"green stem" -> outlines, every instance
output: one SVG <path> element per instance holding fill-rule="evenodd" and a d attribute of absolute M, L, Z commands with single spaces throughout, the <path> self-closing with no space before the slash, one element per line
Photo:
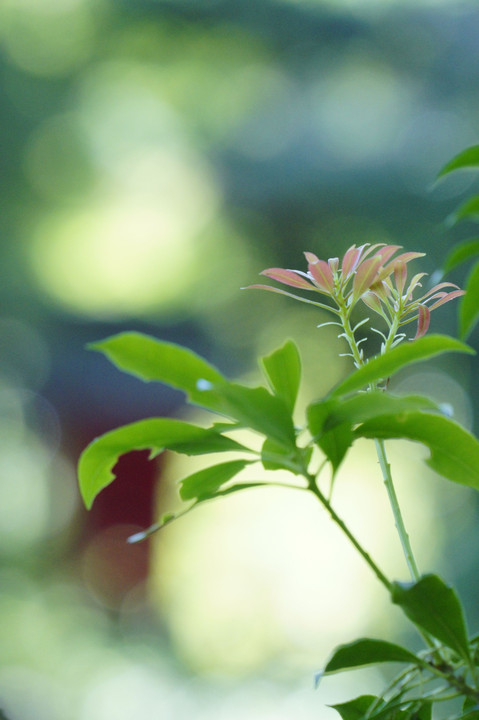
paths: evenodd
<path fill-rule="evenodd" d="M 417 582 L 420 578 L 420 574 L 413 552 L 403 519 L 395 490 L 383 440 L 375 439 L 376 450 L 380 466 L 382 471 L 384 482 L 388 495 L 394 518 L 395 524 L 400 540 L 405 557 L 412 579 Z"/>
<path fill-rule="evenodd" d="M 309 488 L 325 508 L 333 521 L 337 524 L 369 566 L 378 579 L 391 594 L 392 588 L 392 584 L 376 564 L 357 539 L 352 533 L 341 518 L 337 514 L 332 507 L 331 504 L 319 489 L 316 483 L 314 476 L 307 474 L 309 482 Z"/>

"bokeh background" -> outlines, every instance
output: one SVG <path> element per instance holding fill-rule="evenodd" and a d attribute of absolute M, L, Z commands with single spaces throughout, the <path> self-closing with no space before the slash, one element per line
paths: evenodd
<path fill-rule="evenodd" d="M 410 0 L 3 0 L 0 6 L 0 230 L 0 706 L 11 720 L 126 720 L 142 718 L 257 720 L 333 718 L 326 704 L 380 689 L 385 679 L 374 671 L 329 678 L 314 692 L 313 677 L 334 645 L 367 633 L 410 642 L 398 611 L 390 608 L 382 590 L 312 500 L 280 490 L 256 491 L 205 506 L 146 544 L 126 546 L 125 537 L 151 523 L 175 501 L 174 481 L 199 463 L 172 455 L 150 464 L 142 452 L 121 459 L 116 482 L 103 492 L 89 514 L 80 506 L 74 467 L 82 448 L 97 435 L 123 423 L 154 415 L 202 419 L 186 410 L 180 393 L 147 385 L 121 374 L 85 344 L 125 329 L 139 329 L 197 350 L 231 377 L 260 381 L 256 358 L 292 336 L 302 349 L 305 377 L 302 405 L 323 393 L 348 370 L 347 359 L 336 359 L 344 349 L 330 328 L 315 329 L 326 317 L 270 293 L 239 292 L 267 266 L 302 267 L 304 249 L 325 257 L 341 255 L 352 243 L 387 242 L 428 253 L 422 267 L 434 274 L 454 242 L 474 234 L 473 226 L 448 227 L 444 220 L 474 186 L 474 174 L 458 174 L 435 186 L 435 174 L 452 155 L 477 141 L 479 130 L 479 11 L 476 2 Z M 427 453 L 412 444 L 391 443 L 391 459 L 422 570 L 439 570 L 462 590 L 473 630 L 479 629 L 477 503 L 475 495 L 435 477 L 420 461 Z M 337 506 L 391 576 L 407 579 L 370 446 L 359 444 L 337 480 Z M 452 405 L 457 419 L 472 428 L 477 397 L 477 364 L 454 356 L 397 379 L 397 391 L 420 390 Z M 432 329 L 456 333 L 456 306 L 438 310 Z"/>

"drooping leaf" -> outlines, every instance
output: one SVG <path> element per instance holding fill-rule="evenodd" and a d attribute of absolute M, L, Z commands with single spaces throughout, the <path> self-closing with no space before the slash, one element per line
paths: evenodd
<path fill-rule="evenodd" d="M 367 421 L 354 430 L 355 436 L 379 439 L 403 438 L 422 443 L 428 447 L 431 453 L 426 462 L 435 472 L 454 482 L 479 490 L 479 441 L 461 426 L 449 418 L 431 413 L 415 412 L 405 412 L 399 414 L 382 416 Z"/>
<path fill-rule="evenodd" d="M 462 338 L 466 338 L 471 333 L 479 318 L 479 263 L 476 263 L 469 274 L 466 284 L 466 293 L 462 299 L 459 311 L 460 334 Z"/>
<path fill-rule="evenodd" d="M 206 388 L 200 393 L 205 396 L 204 402 L 198 401 L 205 407 L 215 407 L 216 411 L 227 415 L 244 425 L 290 448 L 295 447 L 295 432 L 291 412 L 282 398 L 272 395 L 263 387 L 250 388 L 239 384 L 226 382 Z"/>
<path fill-rule="evenodd" d="M 182 480 L 179 493 L 182 500 L 199 499 L 197 500 L 209 499 L 226 483 L 241 471 L 251 461 L 245 460 L 234 460 L 206 468 L 190 475 Z"/>
<path fill-rule="evenodd" d="M 412 664 L 423 664 L 425 663 L 408 650 L 399 645 L 385 641 L 366 638 L 362 638 L 351 643 L 342 645 L 335 650 L 332 656 L 325 666 L 323 673 L 324 675 L 332 673 L 384 662 L 398 662 Z"/>
<path fill-rule="evenodd" d="M 448 255 L 443 266 L 443 274 L 446 274 L 463 263 L 479 255 L 479 237 L 456 244 L 455 246 Z"/>
<path fill-rule="evenodd" d="M 377 696 L 371 695 L 363 695 L 344 703 L 335 704 L 330 706 L 338 712 L 343 720 L 365 720 L 368 716 L 368 712 L 375 702 L 376 703 L 381 700 Z"/>
<path fill-rule="evenodd" d="M 431 574 L 423 576 L 418 582 L 404 583 L 393 582 L 392 601 L 401 607 L 405 614 L 412 622 L 450 648 L 467 661 L 470 660 L 466 626 L 462 606 L 454 590 L 443 581 L 439 576 Z"/>
<path fill-rule="evenodd" d="M 78 469 L 80 489 L 85 505 L 89 509 L 98 493 L 112 482 L 116 478 L 112 471 L 120 456 L 133 450 L 150 449 L 153 456 L 168 448 L 190 455 L 227 451 L 244 450 L 243 446 L 231 439 L 221 435 L 213 429 L 205 429 L 179 420 L 163 418 L 150 418 L 130 424 L 108 432 L 92 441 L 83 452 L 80 458 Z"/>
<path fill-rule="evenodd" d="M 190 350 L 175 344 L 159 340 L 141 333 L 133 332 L 125 332 L 91 344 L 88 347 L 101 352 L 120 369 L 133 375 L 145 381 L 157 381 L 184 391 L 192 402 L 204 405 L 206 399 L 198 388 L 198 383 L 205 382 L 215 384 L 219 384 L 226 381 L 220 372 L 197 354 Z"/>
<path fill-rule="evenodd" d="M 331 390 L 330 397 L 340 397 L 361 389 L 367 385 L 389 377 L 402 368 L 414 363 L 426 360 L 447 352 L 458 352 L 474 354 L 474 350 L 463 343 L 449 336 L 437 335 L 429 335 L 418 340 L 397 346 L 384 355 L 372 359 L 365 365 L 355 371 Z"/>
<path fill-rule="evenodd" d="M 288 340 L 284 345 L 273 352 L 269 355 L 262 358 L 261 363 L 273 391 L 276 394 L 284 400 L 291 412 L 293 412 L 299 388 L 301 376 L 301 361 L 298 348 L 292 340 Z"/>
<path fill-rule="evenodd" d="M 474 145 L 461 152 L 458 154 L 442 167 L 437 176 L 438 179 L 456 170 L 479 170 L 479 145 Z"/>

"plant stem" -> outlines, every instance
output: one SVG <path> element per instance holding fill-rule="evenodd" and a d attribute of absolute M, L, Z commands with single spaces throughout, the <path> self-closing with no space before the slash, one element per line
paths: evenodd
<path fill-rule="evenodd" d="M 378 579 L 391 594 L 392 588 L 392 584 L 376 564 L 357 539 L 352 533 L 341 518 L 336 513 L 327 499 L 319 489 L 317 485 L 314 477 L 308 474 L 309 488 L 325 508 L 333 521 L 337 524 L 366 562 L 372 570 Z"/>
<path fill-rule="evenodd" d="M 376 450 L 380 466 L 382 471 L 384 482 L 388 495 L 400 541 L 411 576 L 414 581 L 418 581 L 420 577 L 419 569 L 415 560 L 408 534 L 405 527 L 393 482 L 389 463 L 387 457 L 385 446 L 383 440 L 375 439 Z"/>

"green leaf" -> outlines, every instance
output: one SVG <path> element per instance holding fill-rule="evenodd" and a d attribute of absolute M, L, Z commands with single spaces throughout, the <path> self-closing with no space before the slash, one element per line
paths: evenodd
<path fill-rule="evenodd" d="M 346 422 L 351 426 L 379 416 L 400 412 L 426 409 L 438 410 L 438 405 L 426 397 L 418 396 L 398 396 L 380 391 L 373 391 L 359 394 L 347 399 L 339 399 L 331 398 L 309 405 L 307 412 L 309 429 L 314 439 L 337 426 Z"/>
<path fill-rule="evenodd" d="M 283 399 L 291 412 L 293 412 L 297 397 L 301 378 L 301 360 L 298 348 L 292 340 L 288 340 L 283 346 L 261 359 L 262 367 L 274 393 Z"/>
<path fill-rule="evenodd" d="M 453 650 L 468 662 L 470 662 L 469 650 L 466 627 L 462 606 L 454 590 L 450 587 L 437 575 L 430 574 L 422 577 L 419 581 L 410 583 L 393 583 L 392 596 L 393 603 L 399 605 L 410 620 L 425 631 Z"/>
<path fill-rule="evenodd" d="M 262 446 L 261 458 L 263 466 L 265 470 L 275 470 L 284 469 L 291 470 L 291 466 L 294 462 L 296 454 L 289 449 L 267 437 Z M 300 472 L 299 467 L 295 471 Z"/>
<path fill-rule="evenodd" d="M 384 641 L 375 639 L 363 638 L 348 644 L 342 645 L 335 650 L 332 656 L 326 665 L 323 672 L 324 675 L 346 670 L 384 662 L 401 662 L 424 665 L 425 663 L 408 650 L 399 645 Z"/>
<path fill-rule="evenodd" d="M 247 460 L 236 460 L 212 466 L 194 473 L 185 478 L 181 482 L 179 494 L 182 500 L 198 499 L 200 501 L 203 499 L 211 499 L 219 488 L 240 472 L 245 466 L 251 462 Z"/>
<path fill-rule="evenodd" d="M 290 411 L 284 401 L 279 397 L 273 396 L 263 387 L 252 388 L 233 383 L 221 383 L 205 389 L 202 393 L 206 398 L 202 404 L 206 407 L 215 407 L 217 411 L 225 414 L 254 430 L 271 438 L 281 444 L 291 448 L 295 448 L 295 431 Z"/>
<path fill-rule="evenodd" d="M 451 227 L 461 220 L 468 218 L 474 219 L 479 216 L 479 195 L 474 195 L 459 206 L 459 208 L 449 215 L 446 220 L 446 226 Z"/>
<path fill-rule="evenodd" d="M 349 423 L 342 423 L 324 434 L 315 442 L 317 444 L 331 463 L 334 477 L 347 452 L 353 443 L 355 438 Z"/>
<path fill-rule="evenodd" d="M 83 452 L 79 461 L 78 472 L 81 495 L 87 508 L 91 507 L 96 495 L 116 478 L 112 471 L 120 456 L 133 450 L 151 449 L 153 455 L 158 454 L 166 448 L 190 455 L 236 450 L 244 450 L 243 446 L 211 429 L 205 429 L 178 420 L 163 418 L 152 418 L 133 423 L 108 432 L 92 441 Z"/>
<path fill-rule="evenodd" d="M 329 705 L 338 712 L 343 720 L 363 720 L 368 717 L 368 712 L 372 705 L 381 699 L 372 695 L 363 695 L 344 703 Z"/>
<path fill-rule="evenodd" d="M 434 471 L 452 481 L 479 490 L 479 442 L 475 437 L 451 419 L 435 414 L 419 412 L 412 412 L 378 417 L 366 422 L 354 430 L 355 436 L 377 439 L 403 438 L 422 443 L 430 449 L 431 456 L 425 461 Z"/>
<path fill-rule="evenodd" d="M 412 716 L 413 720 L 431 720 L 432 714 L 432 702 L 426 701 L 421 704 L 421 705 L 418 709 Z"/>
<path fill-rule="evenodd" d="M 189 399 L 196 404 L 227 416 L 283 443 L 291 446 L 295 444 L 295 433 L 291 415 L 284 401 L 278 397 L 274 397 L 264 388 L 250 388 L 237 384 L 227 382 L 218 370 L 191 351 L 177 345 L 161 341 L 139 333 L 123 333 L 89 346 L 102 352 L 118 367 L 146 381 L 158 381 L 185 391 Z"/>
<path fill-rule="evenodd" d="M 389 377 L 402 368 L 414 363 L 426 360 L 446 352 L 458 352 L 476 354 L 473 349 L 461 342 L 448 336 L 440 335 L 429 335 L 414 341 L 399 345 L 384 355 L 372 359 L 365 365 L 355 371 L 331 391 L 330 397 L 340 397 L 361 389 L 367 385 Z"/>
<path fill-rule="evenodd" d="M 479 145 L 474 145 L 459 153 L 441 169 L 437 176 L 438 179 L 454 171 L 463 169 L 468 170 L 479 170 Z"/>
<path fill-rule="evenodd" d="M 446 274 L 463 263 L 479 255 L 479 238 L 474 238 L 476 239 L 469 240 L 456 244 L 447 257 L 443 267 L 443 274 Z"/>
<path fill-rule="evenodd" d="M 366 393 L 359 394 L 348 399 L 342 399 L 329 398 L 323 401 L 309 405 L 307 412 L 309 429 L 313 439 L 331 462 L 335 474 L 355 438 L 352 429 L 354 425 L 379 416 L 400 412 L 426 408 L 437 409 L 437 405 L 427 398 L 416 396 L 407 396 L 401 397 L 378 391 L 371 391 Z"/>
<path fill-rule="evenodd" d="M 472 331 L 479 317 L 479 263 L 476 263 L 469 274 L 466 284 L 466 293 L 462 299 L 459 311 L 459 315 L 460 333 L 461 337 L 466 338 Z"/>
<path fill-rule="evenodd" d="M 205 403 L 206 397 L 198 388 L 198 383 L 202 381 L 209 383 L 216 384 L 224 382 L 224 378 L 219 371 L 202 358 L 192 351 L 175 344 L 159 340 L 141 333 L 131 332 L 126 332 L 108 338 L 102 341 L 90 344 L 88 347 L 103 353 L 114 364 L 120 369 L 133 375 L 145 381 L 157 381 L 184 391 L 192 402 L 208 407 Z"/>
<path fill-rule="evenodd" d="M 461 716 L 459 720 L 465 719 L 470 720 L 479 720 L 479 703 L 473 699 L 467 696 L 464 701 L 462 709 L 463 714 Z"/>

